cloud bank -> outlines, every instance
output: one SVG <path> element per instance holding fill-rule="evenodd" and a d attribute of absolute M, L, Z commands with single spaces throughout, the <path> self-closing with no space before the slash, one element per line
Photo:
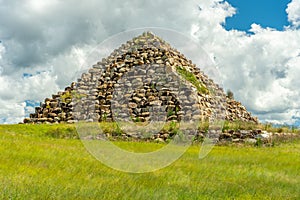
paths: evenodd
<path fill-rule="evenodd" d="M 153 1 L 139 0 L 114 0 L 110 1 L 98 0 L 91 0 L 87 2 L 66 0 L 65 1 L 51 0 L 4 1 L 0 1 L 0 107 L 0 123 L 16 123 L 22 121 L 23 117 L 33 110 L 35 104 L 66 86 L 77 77 L 75 73 L 83 69 L 84 59 L 94 47 L 108 37 L 123 31 L 141 27 L 159 27 L 173 29 L 193 38 L 207 52 L 218 67 L 222 75 L 222 80 L 225 90 L 230 88 L 234 93 L 236 99 L 240 101 L 262 121 L 295 124 L 300 116 L 299 92 L 300 82 L 297 76 L 300 72 L 300 32 L 298 28 L 300 24 L 300 2 L 296 0 L 291 1 L 286 10 L 290 25 L 282 31 L 262 27 L 258 24 L 253 24 L 250 30 L 252 34 L 236 30 L 227 31 L 224 27 L 226 18 L 234 16 L 236 10 L 228 2 L 219 0 L 199 0 L 182 2 L 178 0 L 169 1 L 157 0 Z"/>

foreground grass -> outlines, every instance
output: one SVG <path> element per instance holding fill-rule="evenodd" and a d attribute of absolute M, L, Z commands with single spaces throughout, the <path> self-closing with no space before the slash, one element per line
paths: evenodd
<path fill-rule="evenodd" d="M 79 140 L 53 138 L 51 134 L 56 133 L 58 126 L 50 126 L 44 125 L 38 126 L 13 125 L 9 126 L 0 126 L 0 199 L 300 199 L 300 140 L 266 148 L 258 148 L 246 146 L 216 146 L 207 157 L 202 160 L 198 160 L 199 146 L 193 146 L 178 160 L 166 168 L 151 173 L 137 174 L 123 173 L 109 168 L 99 162 L 88 153 Z M 117 142 L 117 146 L 141 152 L 162 147 L 162 144 L 129 142 Z M 59 133 L 69 132 L 73 127 L 65 125 Z"/>

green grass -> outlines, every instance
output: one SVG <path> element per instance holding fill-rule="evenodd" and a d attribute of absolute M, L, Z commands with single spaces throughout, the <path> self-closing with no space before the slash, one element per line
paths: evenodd
<path fill-rule="evenodd" d="M 89 154 L 78 139 L 64 139 L 72 135 L 74 130 L 71 125 L 0 125 L 0 199 L 300 199 L 300 141 L 296 140 L 292 142 L 281 144 L 274 147 L 265 147 L 257 148 L 249 146 L 216 146 L 207 157 L 202 160 L 198 160 L 199 146 L 193 146 L 178 160 L 166 168 L 151 173 L 139 174 L 124 173 L 108 168 Z M 140 152 L 146 152 L 150 150 L 161 148 L 162 144 L 135 142 L 117 142 L 117 145 L 125 149 Z M 61 138 L 49 133 L 57 131 L 65 136 Z"/>

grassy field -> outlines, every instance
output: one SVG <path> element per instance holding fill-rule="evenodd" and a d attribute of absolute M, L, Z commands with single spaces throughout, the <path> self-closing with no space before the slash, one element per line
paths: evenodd
<path fill-rule="evenodd" d="M 166 168 L 151 173 L 139 174 L 133 174 L 116 171 L 105 166 L 90 155 L 83 146 L 80 140 L 74 139 L 63 139 L 59 138 L 77 138 L 71 125 L 40 125 L 36 126 L 30 125 L 0 125 L 0 199 L 292 199 L 300 199 L 300 140 L 278 144 L 273 147 L 234 146 L 216 146 L 206 158 L 198 160 L 199 145 L 191 146 L 181 158 Z M 116 142 L 120 147 L 137 151 L 147 151 L 154 149 L 161 148 L 163 144 L 135 142 Z"/>

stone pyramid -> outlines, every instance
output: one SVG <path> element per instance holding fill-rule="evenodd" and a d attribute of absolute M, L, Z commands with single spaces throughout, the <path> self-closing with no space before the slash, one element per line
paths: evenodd
<path fill-rule="evenodd" d="M 79 120 L 100 121 L 116 121 L 112 111 L 112 103 L 114 92 L 119 85 L 120 80 L 127 74 L 134 74 L 133 69 L 139 71 L 144 66 L 154 66 L 156 70 L 146 69 L 146 74 L 157 73 L 157 71 L 171 72 L 187 83 L 197 97 L 195 102 L 190 105 L 200 111 L 197 114 L 200 120 L 206 120 L 214 117 L 221 111 L 224 115 L 224 119 L 230 121 L 238 120 L 241 121 L 258 123 L 257 118 L 252 116 L 242 104 L 231 98 L 227 97 L 223 90 L 203 73 L 200 69 L 182 54 L 160 38 L 152 33 L 146 32 L 122 45 L 111 53 L 108 57 L 97 63 L 85 73 L 82 74 L 81 78 L 74 82 L 62 92 L 59 92 L 50 98 L 46 98 L 45 101 L 35 108 L 35 113 L 30 114 L 30 117 L 24 119 L 24 123 L 73 123 Z M 172 92 L 165 90 L 157 90 L 155 83 L 150 81 L 143 81 L 142 87 L 136 88 L 128 98 L 130 99 L 125 106 L 129 110 L 130 120 L 135 121 L 146 122 L 149 120 L 151 107 L 156 102 L 166 106 L 166 121 L 179 121 L 186 115 L 193 115 L 194 113 L 183 112 L 180 102 Z M 76 109 L 77 104 L 74 100 L 74 96 L 81 96 L 81 108 L 85 106 L 85 113 L 80 113 L 81 117 L 76 116 Z M 132 81 L 141 81 L 139 77 L 135 77 Z M 185 101 L 188 101 L 189 94 L 182 94 L 187 96 Z M 215 111 L 217 106 L 219 111 Z"/>

